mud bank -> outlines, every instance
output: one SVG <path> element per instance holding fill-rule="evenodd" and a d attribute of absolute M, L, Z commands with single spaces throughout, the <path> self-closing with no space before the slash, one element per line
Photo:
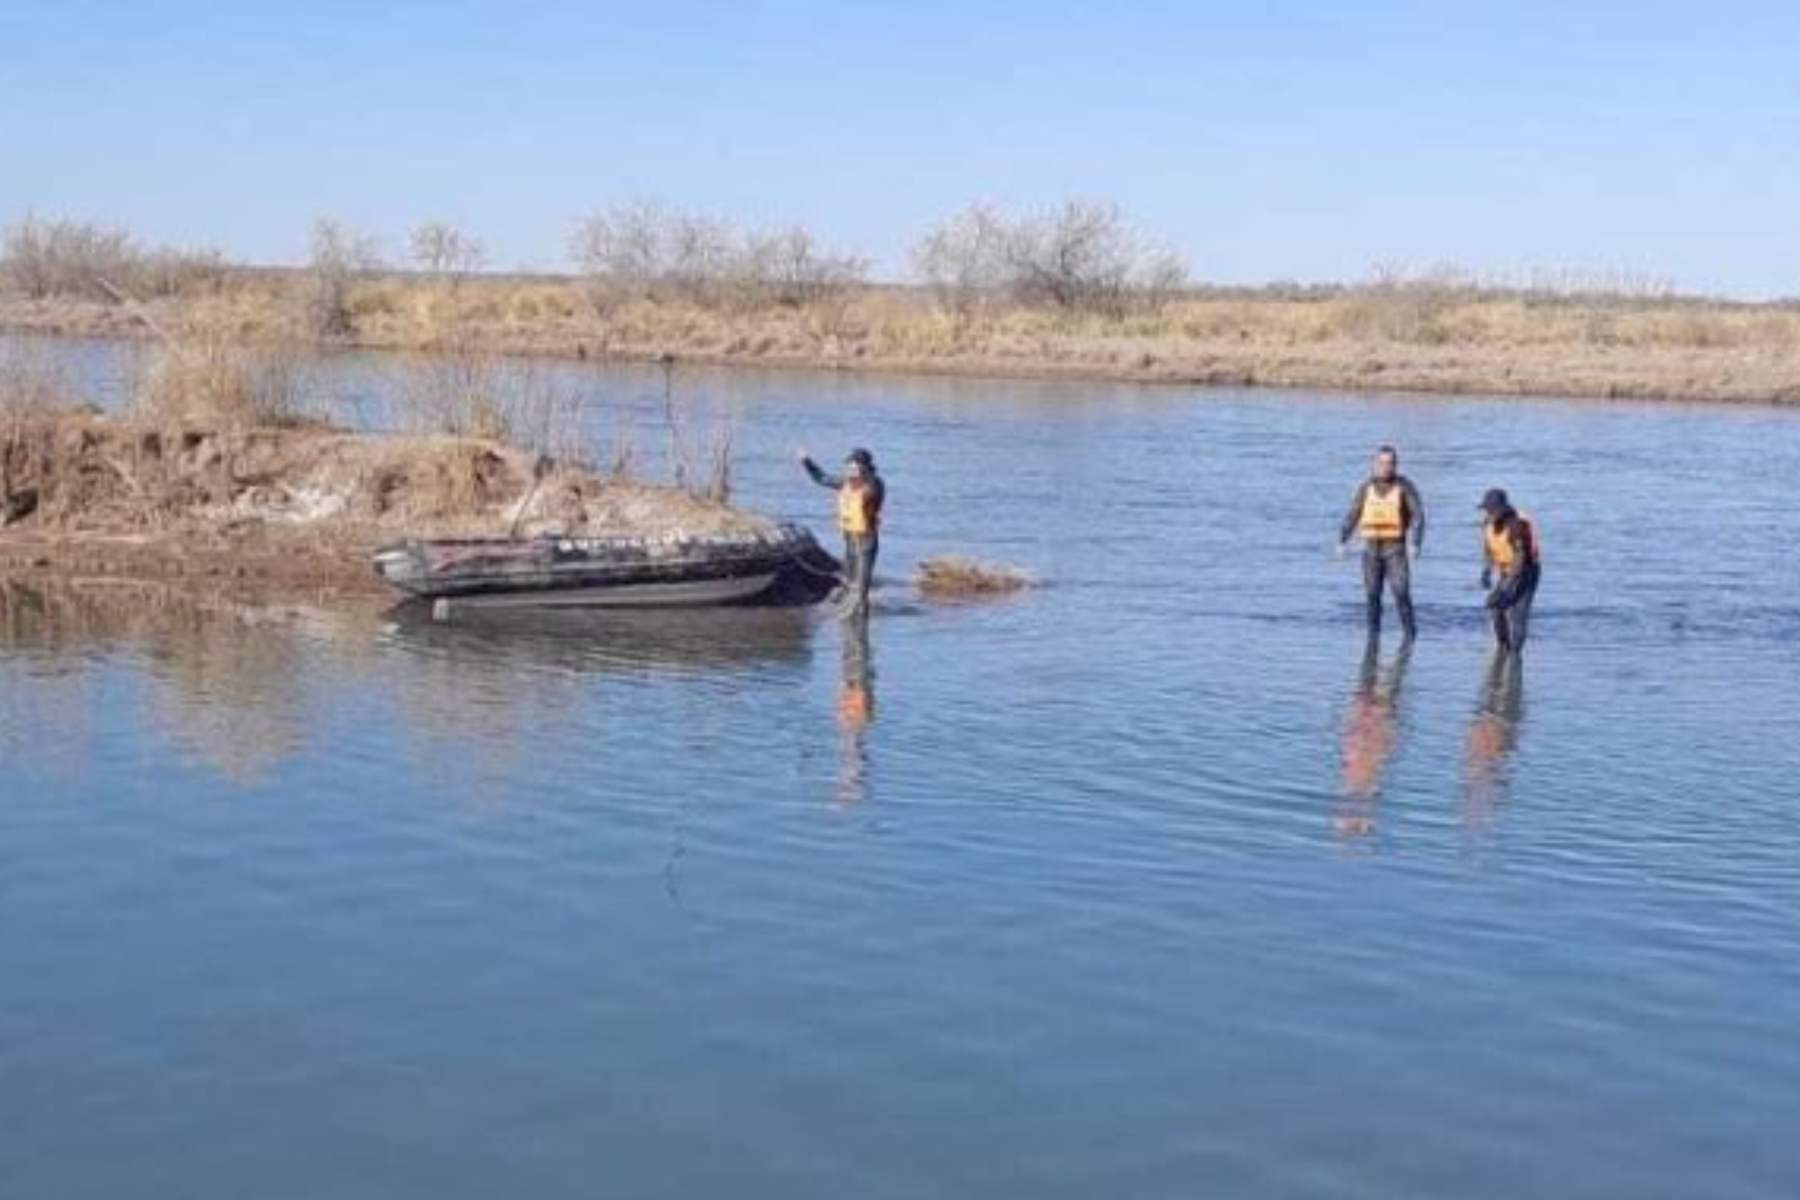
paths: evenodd
<path fill-rule="evenodd" d="M 368 561 L 374 548 L 402 537 L 563 534 L 600 536 L 752 532 L 770 528 L 764 519 L 680 490 L 601 476 L 586 467 L 553 461 L 499 442 L 473 437 L 352 433 L 321 426 L 242 428 L 162 423 L 82 412 L 11 413 L 0 420 L 0 572 L 15 576 L 46 574 L 153 580 L 189 580 L 262 590 L 380 593 Z"/>

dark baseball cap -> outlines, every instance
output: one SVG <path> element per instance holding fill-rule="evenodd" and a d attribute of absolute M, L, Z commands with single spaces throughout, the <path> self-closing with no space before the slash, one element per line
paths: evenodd
<path fill-rule="evenodd" d="M 1490 513 L 1499 512 L 1511 507 L 1509 499 L 1505 490 L 1497 488 L 1487 490 L 1477 508 Z"/>

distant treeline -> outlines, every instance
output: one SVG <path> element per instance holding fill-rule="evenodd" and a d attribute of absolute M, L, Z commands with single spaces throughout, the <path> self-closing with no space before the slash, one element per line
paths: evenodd
<path fill-rule="evenodd" d="M 1305 300 L 1373 292 L 1437 300 L 1503 297 L 1661 304 L 1685 301 L 1669 278 L 1627 269 L 1534 268 L 1509 272 L 1483 272 L 1442 264 L 1420 269 L 1381 263 L 1362 282 L 1347 284 L 1274 283 L 1252 288 L 1196 283 L 1182 257 L 1111 202 L 1073 199 L 1048 209 L 1018 214 L 977 203 L 943 219 L 911 243 L 905 283 L 926 289 L 940 309 L 963 321 L 998 310 L 1036 309 L 1112 319 L 1161 313 L 1173 299 L 1201 296 Z M 720 217 L 643 202 L 602 209 L 575 223 L 567 255 L 583 294 L 599 315 L 634 302 L 676 302 L 724 312 L 813 307 L 893 283 L 872 280 L 869 259 L 828 245 L 803 224 L 755 230 Z M 206 294 L 259 269 L 232 263 L 218 250 L 149 244 L 123 230 L 89 222 L 26 215 L 0 234 L 0 293 L 31 300 L 70 299 L 106 302 Z M 451 286 L 490 272 L 482 240 L 444 221 L 425 222 L 412 230 L 401 255 L 388 257 L 375 239 L 336 220 L 319 220 L 312 229 L 307 263 L 309 324 L 323 337 L 348 331 L 347 295 L 351 280 L 401 270 Z"/>

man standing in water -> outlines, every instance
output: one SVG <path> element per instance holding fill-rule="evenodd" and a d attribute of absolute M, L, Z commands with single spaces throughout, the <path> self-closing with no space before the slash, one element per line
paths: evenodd
<path fill-rule="evenodd" d="M 1490 612 L 1498 649 L 1514 655 L 1521 654 L 1528 636 L 1530 616 L 1541 573 L 1539 545 L 1535 522 L 1512 506 L 1505 490 L 1494 488 L 1486 492 L 1478 508 L 1484 513 L 1484 567 L 1480 585 L 1489 592 L 1486 603 Z"/>
<path fill-rule="evenodd" d="M 879 548 L 879 531 L 886 488 L 868 450 L 857 448 L 846 458 L 842 477 L 827 474 L 804 450 L 799 453 L 800 462 L 814 482 L 837 491 L 838 522 L 845 542 L 845 577 L 842 614 L 847 616 L 867 615 L 874 570 Z"/>
<path fill-rule="evenodd" d="M 1391 589 L 1406 639 L 1410 642 L 1418 633 L 1410 589 L 1410 566 L 1422 549 L 1425 530 L 1425 512 L 1421 497 L 1412 482 L 1398 473 L 1396 448 L 1382 445 L 1376 452 L 1370 477 L 1358 487 L 1340 530 L 1339 556 L 1352 537 L 1360 533 L 1364 541 L 1363 570 L 1367 610 L 1367 627 L 1371 638 L 1380 635 L 1384 587 Z"/>

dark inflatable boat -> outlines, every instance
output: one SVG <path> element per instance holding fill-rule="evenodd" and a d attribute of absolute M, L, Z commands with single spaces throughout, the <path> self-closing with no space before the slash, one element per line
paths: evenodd
<path fill-rule="evenodd" d="M 700 536 L 677 534 L 643 538 L 539 537 L 525 540 L 489 539 L 410 540 L 380 548 L 373 557 L 374 568 L 390 584 L 419 598 L 470 608 L 629 608 L 719 606 L 800 606 L 822 602 L 840 582 L 841 566 L 804 527 L 789 524 L 763 532 Z"/>

